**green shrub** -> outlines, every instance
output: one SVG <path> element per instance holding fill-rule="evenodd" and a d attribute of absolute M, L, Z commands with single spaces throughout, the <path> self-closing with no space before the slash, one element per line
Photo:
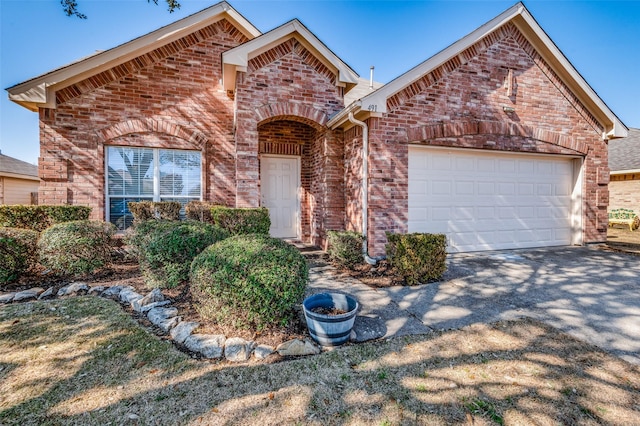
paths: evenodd
<path fill-rule="evenodd" d="M 280 240 L 261 234 L 251 234 L 234 236 L 210 246 L 195 258 L 191 266 L 191 290 L 196 304 L 196 308 L 203 317 L 213 319 L 220 323 L 240 328 L 254 328 L 259 330 L 279 325 L 286 325 L 293 317 L 293 309 L 303 298 L 308 277 L 307 262 L 296 248 Z"/>
<path fill-rule="evenodd" d="M 59 274 L 86 274 L 106 265 L 111 259 L 113 243 L 112 239 L 116 230 L 113 224 L 100 221 L 81 220 L 61 223 L 52 226 L 43 231 L 38 242 L 38 253 L 41 264 Z"/>
<path fill-rule="evenodd" d="M 191 201 L 186 204 L 185 209 L 185 214 L 187 219 L 196 220 L 203 222 L 213 223 L 213 219 L 211 213 L 211 209 L 217 205 L 211 202 L 201 201 Z"/>
<path fill-rule="evenodd" d="M 0 228 L 0 266 L 0 283 L 7 283 L 17 279 L 36 264 L 37 256 L 37 248 L 38 232 L 29 229 L 11 228 Z"/>
<path fill-rule="evenodd" d="M 397 234 L 387 233 L 388 242 L 386 249 L 389 263 L 404 279 L 407 284 L 411 285 L 436 281 L 440 279 L 446 270 L 446 236 L 442 234 L 414 233 L 410 234 Z"/>
<path fill-rule="evenodd" d="M 131 202 L 127 203 L 128 208 L 132 215 L 134 220 L 134 225 L 153 219 L 168 220 L 180 220 L 180 216 L 181 204 L 178 202 L 163 202 L 142 201 L 138 202 Z"/>
<path fill-rule="evenodd" d="M 363 262 L 362 247 L 363 249 L 364 238 L 362 234 L 350 231 L 327 231 L 328 246 L 327 253 L 331 261 L 342 267 L 351 268 Z"/>
<path fill-rule="evenodd" d="M 34 206 L 28 205 L 2 205 L 0 208 L 0 226 L 7 227 L 29 229 L 40 232 L 52 225 L 65 222 L 79 220 L 88 220 L 92 208 L 84 206 L 56 205 L 55 206 L 47 205 Z"/>
<path fill-rule="evenodd" d="M 228 231 L 231 235 L 246 234 L 269 234 L 269 229 L 271 224 L 268 209 L 266 208 L 230 208 L 222 206 L 215 206 L 211 208 L 211 215 L 215 224 Z"/>
<path fill-rule="evenodd" d="M 215 225 L 191 220 L 183 221 L 171 221 L 152 220 L 143 223 L 135 227 L 127 241 L 133 248 L 138 257 L 147 286 L 154 288 L 172 288 L 189 279 L 189 271 L 192 260 L 209 245 L 228 237 L 228 233 Z"/>

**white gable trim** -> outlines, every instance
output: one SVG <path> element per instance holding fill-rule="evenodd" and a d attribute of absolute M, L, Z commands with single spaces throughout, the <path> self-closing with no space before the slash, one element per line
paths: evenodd
<path fill-rule="evenodd" d="M 33 111 L 37 111 L 39 107 L 55 108 L 55 91 L 65 87 L 151 51 L 223 19 L 227 19 L 232 23 L 250 40 L 258 36 L 262 33 L 227 3 L 224 1 L 124 44 L 73 63 L 7 89 L 11 100 Z"/>
<path fill-rule="evenodd" d="M 446 62 L 505 24 L 512 22 L 527 39 L 555 72 L 594 116 L 605 128 L 603 138 L 609 138 L 627 137 L 628 129 L 607 106 L 562 53 L 540 26 L 522 3 L 518 3 L 506 11 L 448 47 L 376 91 L 356 102 L 362 117 L 369 113 L 387 113 L 387 99 Z M 328 123 L 334 127 L 348 125 L 348 110 L 343 110 Z"/>
<path fill-rule="evenodd" d="M 310 31 L 299 20 L 295 19 L 267 33 L 248 42 L 222 53 L 223 71 L 223 85 L 225 90 L 235 90 L 236 71 L 246 72 L 249 60 L 293 37 L 300 42 L 328 67 L 338 75 L 338 85 L 350 88 L 357 85 L 359 76 L 327 47 Z"/>

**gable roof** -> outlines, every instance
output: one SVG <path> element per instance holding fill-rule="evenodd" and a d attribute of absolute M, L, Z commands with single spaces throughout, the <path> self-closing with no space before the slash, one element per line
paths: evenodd
<path fill-rule="evenodd" d="M 39 180 L 38 175 L 38 166 L 26 162 L 0 153 L 0 176 L 4 176 L 34 180 Z"/>
<path fill-rule="evenodd" d="M 387 112 L 387 99 L 394 95 L 443 64 L 455 57 L 468 48 L 506 24 L 511 22 L 517 28 L 554 71 L 605 129 L 603 137 L 608 138 L 626 137 L 628 129 L 607 106 L 562 53 L 535 20 L 523 3 L 519 2 L 504 12 L 466 36 L 384 86 L 380 89 L 364 97 L 336 115 L 329 121 L 328 125 L 335 128 L 347 123 L 349 112 L 353 112 L 360 120 L 368 116 Z"/>
<path fill-rule="evenodd" d="M 631 172 L 640 172 L 640 129 L 630 128 L 627 137 L 609 141 L 608 148 L 609 167 L 612 174 L 621 174 Z"/>
<path fill-rule="evenodd" d="M 97 53 L 75 62 L 6 89 L 11 100 L 33 111 L 37 111 L 39 107 L 55 108 L 55 91 L 61 89 L 98 73 L 109 69 L 168 44 L 196 31 L 223 19 L 227 19 L 250 40 L 258 36 L 262 33 L 226 2 L 222 1 L 210 7 L 135 39 L 111 49 Z"/>
<path fill-rule="evenodd" d="M 301 43 L 331 70 L 336 73 L 339 86 L 345 87 L 347 91 L 358 84 L 359 75 L 353 70 L 336 55 L 296 18 L 287 23 L 241 45 L 222 53 L 223 71 L 223 85 L 225 90 L 233 90 L 235 87 L 236 71 L 246 71 L 250 59 L 276 46 L 293 37 Z"/>

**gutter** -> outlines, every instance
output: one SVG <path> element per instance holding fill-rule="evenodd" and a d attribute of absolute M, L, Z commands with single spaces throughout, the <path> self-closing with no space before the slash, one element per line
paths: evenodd
<path fill-rule="evenodd" d="M 365 122 L 355 119 L 352 111 L 349 111 L 348 118 L 350 122 L 361 127 L 363 131 L 363 142 L 362 157 L 363 161 L 362 184 L 362 232 L 364 239 L 362 249 L 362 254 L 365 261 L 371 265 L 376 265 L 379 261 L 384 260 L 387 256 L 373 257 L 369 256 L 368 251 L 368 246 L 367 242 L 368 238 L 368 158 L 369 142 L 368 127 Z"/>

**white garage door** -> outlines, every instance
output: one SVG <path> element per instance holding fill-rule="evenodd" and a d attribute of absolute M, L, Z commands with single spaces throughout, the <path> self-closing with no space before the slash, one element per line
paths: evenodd
<path fill-rule="evenodd" d="M 572 195 L 574 188 L 573 160 L 559 157 L 461 150 L 410 146 L 409 151 L 408 226 L 409 232 L 443 233 L 448 236 L 449 252 L 458 252 L 567 245 L 572 244 Z"/>

